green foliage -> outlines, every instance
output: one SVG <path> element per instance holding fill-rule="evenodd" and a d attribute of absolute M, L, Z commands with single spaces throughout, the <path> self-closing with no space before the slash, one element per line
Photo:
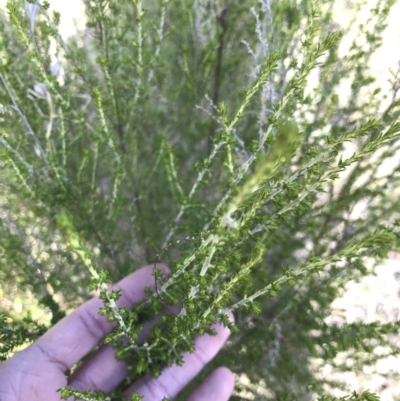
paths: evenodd
<path fill-rule="evenodd" d="M 47 331 L 47 327 L 36 322 L 32 318 L 29 314 L 18 321 L 4 315 L 0 314 L 0 362 L 7 360 L 12 355 L 15 348 L 35 340 Z"/>
<path fill-rule="evenodd" d="M 47 1 L 28 15 L 22 1 L 9 1 L 0 24 L 0 267 L 1 282 L 17 282 L 12 291 L 29 289 L 52 316 L 46 328 L 27 317 L 20 319 L 4 310 L 0 323 L 0 358 L 5 361 L 17 347 L 37 338 L 97 289 L 104 304 L 99 313 L 118 325 L 104 340 L 115 348 L 117 360 L 137 360 L 137 364 L 128 366 L 129 376 L 113 394 L 60 388 L 62 397 L 89 400 L 122 399 L 123 387 L 145 373 L 159 376 L 162 366 L 182 363 L 182 352 L 194 350 L 193 341 L 198 335 L 215 333 L 211 326 L 218 321 L 233 330 L 232 342 L 185 391 L 192 389 L 210 368 L 223 363 L 237 373 L 246 373 L 253 384 L 264 380 L 273 400 L 310 400 L 314 393 L 322 400 L 334 400 L 325 393 L 330 380 L 317 378 L 309 360 L 319 357 L 339 370 L 350 369 L 333 362 L 337 353 L 345 351 L 361 366 L 377 362 L 372 350 L 379 345 L 392 346 L 389 335 L 398 333 L 399 323 L 385 324 L 326 325 L 331 305 L 346 283 L 373 272 L 365 266 L 368 259 L 376 265 L 399 246 L 400 202 L 397 195 L 400 169 L 398 158 L 400 130 L 399 73 L 394 73 L 390 104 L 384 110 L 376 99 L 379 90 L 367 67 L 371 55 L 379 48 L 393 0 L 378 0 L 365 23 L 357 27 L 358 37 L 342 57 L 338 48 L 349 32 L 332 29 L 332 1 L 298 0 L 233 2 L 219 1 L 86 0 L 86 32 L 66 40 L 59 35 L 60 13 L 50 13 Z M 172 273 L 168 280 L 155 271 L 158 291 L 130 310 L 116 305 L 121 293 L 108 291 L 108 284 L 155 260 L 160 250 Z M 159 314 L 164 303 L 184 306 L 179 314 L 165 313 L 143 344 L 138 341 L 143 322 Z M 366 391 L 340 400 L 371 401 L 379 398 Z M 350 217 L 354 207 L 366 202 L 369 211 L 356 219 Z M 378 174 L 378 167 L 388 159 L 396 160 L 386 175 Z M 350 96 L 339 101 L 341 84 L 350 81 Z M 225 315 L 233 310 L 236 323 L 232 324 Z M 345 152 L 351 145 L 352 157 Z M 311 75 L 319 77 L 313 85 Z"/>
<path fill-rule="evenodd" d="M 379 398 L 374 394 L 368 391 L 358 394 L 355 392 L 349 396 L 337 398 L 329 397 L 330 396 L 325 396 L 318 398 L 318 401 L 379 401 Z"/>

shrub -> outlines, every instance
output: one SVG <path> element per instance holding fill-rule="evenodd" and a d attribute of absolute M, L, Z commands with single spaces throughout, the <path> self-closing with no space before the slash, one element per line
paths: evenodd
<path fill-rule="evenodd" d="M 180 315 L 169 314 L 162 331 L 154 329 L 145 345 L 130 349 L 117 340 L 126 333 L 122 323 L 106 338 L 117 350 L 118 358 L 140 358 L 118 390 L 145 373 L 159 374 L 160 363 L 172 364 L 181 352 L 189 350 L 195 336 L 207 332 L 216 321 L 226 324 L 235 332 L 227 346 L 189 387 L 194 387 L 214 367 L 222 363 L 238 374 L 245 373 L 254 385 L 262 380 L 269 393 L 264 399 L 290 400 L 329 399 L 329 388 L 342 385 L 325 378 L 317 378 L 310 358 L 319 358 L 339 370 L 352 369 L 333 360 L 339 352 L 346 352 L 360 367 L 377 362 L 372 350 L 379 345 L 396 354 L 389 335 L 398 332 L 399 324 L 363 323 L 326 325 L 332 303 L 348 281 L 361 279 L 399 245 L 398 155 L 400 128 L 399 71 L 393 72 L 392 91 L 379 98 L 381 92 L 367 66 L 371 56 L 382 44 L 382 33 L 394 0 L 378 0 L 363 23 L 339 30 L 332 17 L 333 2 L 325 0 L 246 1 L 86 0 L 87 29 L 65 41 L 59 33 L 60 13 L 49 11 L 49 3 L 9 1 L 0 24 L 0 123 L 1 180 L 0 271 L 4 294 L 30 293 L 42 310 L 51 311 L 51 318 L 42 325 L 28 314 L 19 316 L 3 307 L 1 330 L 3 360 L 44 333 L 72 309 L 91 296 L 91 290 L 97 290 L 104 302 L 102 313 L 124 322 L 147 319 L 159 313 L 163 305 L 183 304 Z M 172 273 L 167 280 L 155 270 L 158 291 L 128 312 L 114 307 L 119 294 L 108 292 L 106 285 L 157 259 L 168 263 Z M 359 32 L 346 53 L 339 51 L 352 28 Z M 174 358 L 156 342 L 162 338 L 175 346 Z M 377 397 L 368 392 L 350 397 L 355 400 L 373 400 Z M 368 211 L 353 219 L 352 210 L 363 204 Z M 103 395 L 76 394 L 77 399 L 102 399 Z M 390 171 L 380 174 L 379 165 L 391 160 Z M 235 326 L 227 321 L 226 312 L 235 312 Z M 156 362 L 148 364 L 147 351 Z M 349 96 L 341 94 L 347 84 Z"/>

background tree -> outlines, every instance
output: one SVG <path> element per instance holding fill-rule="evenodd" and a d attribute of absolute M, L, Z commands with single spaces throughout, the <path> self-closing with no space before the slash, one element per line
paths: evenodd
<path fill-rule="evenodd" d="M 398 246 L 399 200 L 394 195 L 399 187 L 399 72 L 393 72 L 392 91 L 385 95 L 389 105 L 383 110 L 376 98 L 380 90 L 368 70 L 368 60 L 380 46 L 386 19 L 394 1 L 378 0 L 345 56 L 338 50 L 348 31 L 338 31 L 332 21 L 333 1 L 216 1 L 86 0 L 87 29 L 66 42 L 59 34 L 60 13 L 49 13 L 49 3 L 9 1 L 0 26 L 0 130 L 1 178 L 0 273 L 4 294 L 29 293 L 51 316 L 46 324 L 2 310 L 2 360 L 7 359 L 20 345 L 30 343 L 97 290 L 105 303 L 102 313 L 125 322 L 142 321 L 159 313 L 164 303 L 184 305 L 180 315 L 170 314 L 151 334 L 147 344 L 175 343 L 177 353 L 189 350 L 194 336 L 208 331 L 216 320 L 227 323 L 226 312 L 235 312 L 237 332 L 224 350 L 197 379 L 193 386 L 216 365 L 224 364 L 237 373 L 245 372 L 253 384 L 263 380 L 272 400 L 307 400 L 341 384 L 316 377 L 310 357 L 334 364 L 334 356 L 345 350 L 358 368 L 376 362 L 374 347 L 387 346 L 391 355 L 399 351 L 391 345 L 390 334 L 398 333 L 398 323 L 335 325 L 325 324 L 332 303 L 346 282 L 366 276 Z M 168 281 L 156 272 L 158 291 L 130 312 L 114 307 L 118 294 L 108 293 L 106 285 L 155 260 L 162 249 L 160 257 L 173 271 Z M 118 351 L 117 358 L 140 358 L 120 390 L 145 372 L 159 373 L 160 364 L 175 362 L 165 347 L 138 345 L 133 352 L 119 342 L 124 330 L 121 324 L 107 339 Z M 369 212 L 352 220 L 351 211 L 363 202 Z M 381 162 L 393 159 L 391 171 L 382 176 L 378 171 Z M 342 99 L 340 86 L 350 82 L 350 96 Z M 371 400 L 369 393 L 352 397 Z M 353 369 L 344 364 L 335 367 L 339 370 Z M 135 343 L 135 329 L 129 339 Z"/>

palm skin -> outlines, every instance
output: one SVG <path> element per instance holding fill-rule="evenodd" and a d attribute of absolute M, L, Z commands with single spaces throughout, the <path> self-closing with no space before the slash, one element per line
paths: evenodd
<path fill-rule="evenodd" d="M 34 343 L 0 365 L 0 401 L 60 401 L 60 394 L 57 389 L 68 386 L 80 391 L 93 389 L 108 392 L 116 388 L 126 377 L 128 370 L 125 362 L 117 362 L 114 357 L 114 351 L 110 345 L 103 345 L 81 366 L 68 377 L 64 374 L 95 347 L 116 326 L 106 322 L 106 317 L 98 315 L 98 309 L 104 305 L 100 299 L 94 298 L 81 306 L 59 322 Z M 217 336 L 205 335 L 196 339 L 195 345 L 196 351 L 192 354 L 187 353 L 183 354 L 184 363 L 182 367 L 174 365 L 163 370 L 161 376 L 156 379 L 148 375 L 137 380 L 125 393 L 128 400 L 130 394 L 137 392 L 144 397 L 142 401 L 160 401 L 165 397 L 173 399 L 201 370 L 218 352 L 230 335 L 229 329 L 217 324 L 215 328 Z M 187 401 L 204 401 L 208 400 L 223 401 L 228 400 L 234 388 L 234 377 L 231 371 L 223 366 L 214 370 L 210 376 L 190 395 Z M 146 286 L 154 289 L 155 283 L 152 274 L 153 266 L 147 266 L 126 277 L 113 287 L 114 290 L 122 289 L 122 296 L 117 306 L 125 305 L 129 307 L 145 298 L 143 290 Z M 146 336 L 153 322 L 146 322 L 143 335 Z M 168 268 L 163 265 L 156 266 L 165 274 L 169 273 Z"/>

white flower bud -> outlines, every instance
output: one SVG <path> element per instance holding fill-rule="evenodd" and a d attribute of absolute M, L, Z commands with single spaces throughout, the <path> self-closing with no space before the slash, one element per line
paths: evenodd
<path fill-rule="evenodd" d="M 49 94 L 44 83 L 36 83 L 34 86 L 34 90 L 30 92 L 33 94 L 37 97 L 43 99 L 48 99 L 49 95 Z"/>
<path fill-rule="evenodd" d="M 57 79 L 61 74 L 62 70 L 62 66 L 60 61 L 59 60 L 52 64 L 52 65 L 50 69 L 52 75 L 54 75 Z"/>
<path fill-rule="evenodd" d="M 64 83 L 64 70 L 62 66 L 62 64 L 60 60 L 58 60 L 54 63 L 53 63 L 50 69 L 51 74 L 56 77 L 56 78 L 60 85 L 63 85 Z"/>
<path fill-rule="evenodd" d="M 30 20 L 31 24 L 31 29 L 33 32 L 34 26 L 34 22 L 37 15 L 39 11 L 40 7 L 40 1 L 38 1 L 35 3 L 30 3 L 25 0 L 25 9 L 27 16 Z"/>
<path fill-rule="evenodd" d="M 234 219 L 228 215 L 225 215 L 223 219 L 222 220 L 222 225 L 229 228 L 234 229 L 238 229 L 239 227 L 239 223 Z"/>

